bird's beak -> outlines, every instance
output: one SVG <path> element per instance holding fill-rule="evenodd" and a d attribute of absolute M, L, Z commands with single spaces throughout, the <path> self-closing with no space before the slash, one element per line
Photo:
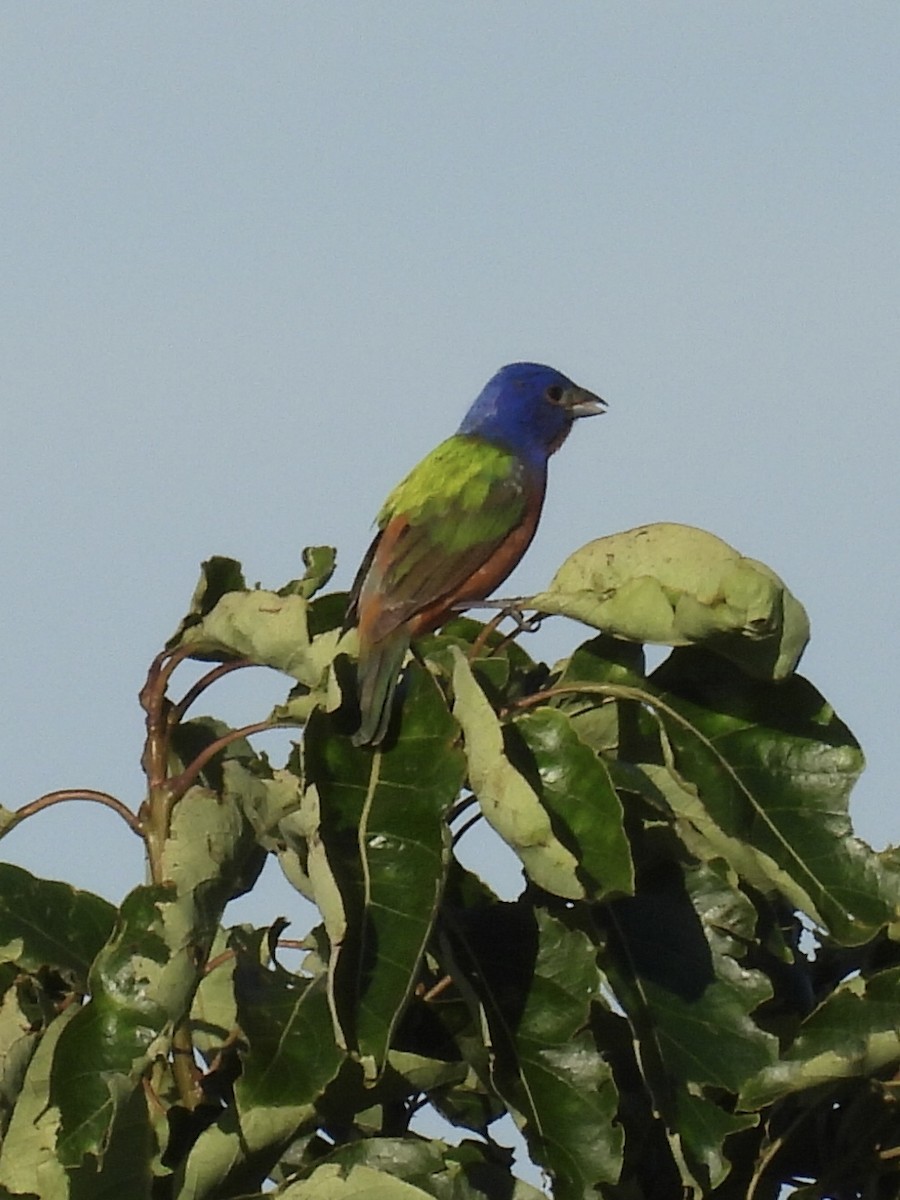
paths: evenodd
<path fill-rule="evenodd" d="M 564 405 L 571 417 L 578 418 L 603 414 L 607 407 L 606 401 L 594 394 L 579 387 L 571 387 L 567 392 L 564 398 Z"/>

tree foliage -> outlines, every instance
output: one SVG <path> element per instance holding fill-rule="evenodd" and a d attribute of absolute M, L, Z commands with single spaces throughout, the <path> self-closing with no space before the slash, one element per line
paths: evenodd
<path fill-rule="evenodd" d="M 145 841 L 148 875 L 119 905 L 0 863 L 0 1196 L 51 1200 L 246 1200 L 275 1192 L 288 1199 L 527 1200 L 541 1193 L 520 1179 L 491 1129 L 507 1113 L 518 1125 L 555 1198 L 777 1200 L 779 1196 L 886 1199 L 900 1191 L 898 869 L 893 852 L 875 853 L 852 834 L 847 799 L 864 762 L 855 739 L 814 686 L 793 671 L 809 632 L 803 609 L 770 570 L 697 530 L 655 525 L 585 546 L 525 608 L 574 616 L 599 630 L 553 668 L 529 657 L 521 619 L 512 633 L 462 616 L 420 643 L 406 669 L 385 747 L 354 748 L 353 632 L 341 629 L 346 596 L 326 591 L 334 554 L 321 546 L 304 552 L 305 574 L 276 592 L 247 587 L 237 562 L 216 557 L 205 564 L 187 615 L 151 667 L 144 687 L 146 796 L 137 813 L 103 793 L 57 792 L 1 816 L 4 834 L 43 806 L 80 797 L 105 803 Z M 285 938 L 286 920 L 261 929 L 226 924 L 228 902 L 253 887 L 270 854 L 319 918 L 299 943 Z M 262 664 L 291 679 L 283 704 L 241 730 L 192 711 L 224 674 Z M 487 824 L 521 861 L 523 888 L 516 901 L 501 900 L 457 855 Z M 302 728 L 283 767 L 252 749 L 252 734 L 274 727 Z M 207 665 L 177 699 L 173 676 L 188 657 Z M 429 1107 L 455 1136 L 426 1137 L 416 1116 Z M 659 667 L 646 670 L 643 642 L 673 646 Z"/>

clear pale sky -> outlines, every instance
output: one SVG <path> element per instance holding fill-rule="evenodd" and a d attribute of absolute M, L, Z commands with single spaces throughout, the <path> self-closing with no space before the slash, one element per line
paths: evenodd
<path fill-rule="evenodd" d="M 139 804 L 142 722 L 136 696 L 149 663 L 185 610 L 202 559 L 216 552 L 242 559 L 249 578 L 275 588 L 298 574 L 300 547 L 326 541 L 339 547 L 338 586 L 348 586 L 384 493 L 422 454 L 451 432 L 488 375 L 510 359 L 548 361 L 609 400 L 609 414 L 579 427 L 551 467 L 549 498 L 538 538 L 506 591 L 539 591 L 568 552 L 594 537 L 661 519 L 701 525 L 777 570 L 809 610 L 814 636 L 801 667 L 854 730 L 870 759 L 852 808 L 860 833 L 877 846 L 900 839 L 897 794 L 898 396 L 900 392 L 900 5 L 890 3 L 520 3 L 95 3 L 5 4 L 0 17 L 2 319 L 0 333 L 4 635 L 0 743 L 9 808 L 61 786 L 94 786 Z M 140 844 L 107 810 L 84 805 L 56 807 L 11 834 L 4 857 L 119 900 L 142 876 Z M 261 673 L 209 696 L 219 715 L 242 724 L 263 715 L 286 687 Z M 270 870 L 251 915 L 261 922 L 291 909 L 297 897 Z M 559 621 L 528 645 L 552 660 L 574 646 L 583 632 Z"/>

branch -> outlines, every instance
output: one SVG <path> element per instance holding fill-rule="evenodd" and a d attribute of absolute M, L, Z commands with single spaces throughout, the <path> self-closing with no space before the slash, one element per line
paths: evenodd
<path fill-rule="evenodd" d="M 139 836 L 144 836 L 138 816 L 121 801 L 110 794 L 92 789 L 61 789 L 44 795 L 16 810 L 11 819 L 1 833 L 6 833 L 29 817 L 56 804 L 73 800 L 83 800 L 97 803 L 111 809 L 126 822 L 131 830 Z"/>
<path fill-rule="evenodd" d="M 259 732 L 281 728 L 300 727 L 298 722 L 275 722 L 266 720 L 232 730 L 211 743 L 177 776 L 168 781 L 173 804 L 180 800 L 202 771 L 215 756 L 234 742 Z"/>
<path fill-rule="evenodd" d="M 180 701 L 172 706 L 168 713 L 167 719 L 170 726 L 177 724 L 181 721 L 187 711 L 194 702 L 208 687 L 227 674 L 235 670 L 254 665 L 250 660 L 243 659 L 220 664 L 196 681 L 188 690 Z"/>

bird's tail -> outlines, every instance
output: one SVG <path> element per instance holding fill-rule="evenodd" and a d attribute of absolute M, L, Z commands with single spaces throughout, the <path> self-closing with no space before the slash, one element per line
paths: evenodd
<path fill-rule="evenodd" d="M 392 711 L 392 703 L 401 666 L 409 645 L 409 638 L 399 631 L 395 631 L 380 641 L 361 647 L 358 666 L 360 725 L 352 740 L 355 746 L 380 744 L 386 734 Z"/>

